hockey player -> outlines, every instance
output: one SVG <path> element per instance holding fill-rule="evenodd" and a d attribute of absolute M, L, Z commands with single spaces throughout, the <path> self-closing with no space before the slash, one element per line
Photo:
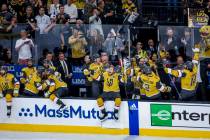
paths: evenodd
<path fill-rule="evenodd" d="M 55 74 L 54 76 L 55 71 L 52 69 L 48 69 L 46 72 L 46 77 L 47 75 L 46 79 L 43 84 L 44 88 L 46 92 L 45 92 L 44 96 L 48 98 L 49 96 L 49 99 L 61 107 L 58 109 L 61 110 L 61 111 L 66 109 L 67 108 L 65 104 L 61 101 L 60 97 L 64 97 L 64 96 L 68 95 L 68 90 L 67 85 L 64 81 L 63 82 L 61 78 L 58 78 Z"/>
<path fill-rule="evenodd" d="M 11 115 L 12 102 L 12 98 L 13 96 L 16 97 L 19 95 L 19 91 L 20 85 L 19 81 L 14 77 L 14 75 L 7 72 L 7 67 L 3 66 L 2 66 L 0 70 L 0 97 L 3 98 L 1 97 L 5 96 L 7 107 L 7 116 L 10 117 Z"/>
<path fill-rule="evenodd" d="M 40 91 L 42 91 L 42 75 L 44 71 L 44 68 L 40 68 L 39 67 L 38 72 L 30 74 L 31 75 L 27 78 L 26 78 L 24 86 L 24 90 L 23 92 L 25 96 L 38 96 Z"/>
<path fill-rule="evenodd" d="M 170 68 L 164 68 L 165 72 L 174 76 L 174 77 L 178 77 L 181 78 L 181 92 L 177 94 L 179 94 L 179 99 L 182 100 L 194 100 L 193 96 L 194 97 L 195 97 L 197 85 L 197 75 L 198 69 L 199 51 L 199 46 L 196 46 L 194 50 L 193 48 L 194 56 L 194 57 L 192 61 L 187 61 L 185 64 L 185 68 L 182 70 L 173 70 Z"/>
<path fill-rule="evenodd" d="M 102 96 L 101 94 L 97 100 L 97 103 L 101 111 L 100 121 L 104 121 L 108 115 L 105 108 L 104 103 L 104 101 L 109 100 L 114 100 L 115 102 L 114 112 L 113 116 L 115 120 L 117 120 L 119 119 L 118 114 L 121 102 L 120 91 L 119 84 L 121 79 L 119 74 L 115 72 L 114 67 L 113 65 L 110 65 L 109 69 L 100 76 L 100 80 L 104 81 L 103 82 L 103 91 Z"/>
<path fill-rule="evenodd" d="M 171 90 L 171 88 L 162 84 L 159 77 L 153 72 L 152 71 L 150 66 L 145 65 L 142 71 L 143 72 L 138 74 L 137 80 L 143 84 L 142 87 L 144 90 L 145 96 L 142 96 L 143 99 L 147 99 L 152 100 L 160 99 L 161 97 L 160 91 L 161 92 L 170 92 Z"/>
<path fill-rule="evenodd" d="M 28 59 L 27 67 L 23 68 L 22 70 L 22 74 L 23 74 L 21 78 L 20 77 L 20 81 L 22 84 L 26 84 L 25 83 L 32 75 L 33 74 L 37 73 L 36 67 L 33 66 L 33 62 L 31 58 L 29 61 Z"/>
<path fill-rule="evenodd" d="M 97 54 L 96 53 L 93 57 L 93 60 L 94 62 L 90 64 L 89 68 L 87 69 L 85 69 L 83 70 L 84 74 L 87 78 L 88 79 L 92 82 L 92 93 L 93 97 L 97 98 L 100 95 L 101 91 L 101 84 L 98 79 L 100 76 L 102 72 L 103 66 L 100 60 L 100 56 Z"/>

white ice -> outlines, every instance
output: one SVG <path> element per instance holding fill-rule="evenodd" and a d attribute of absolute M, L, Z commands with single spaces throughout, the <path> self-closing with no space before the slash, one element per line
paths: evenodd
<path fill-rule="evenodd" d="M 32 132 L 34 133 L 28 132 L 14 132 L 4 131 L 0 131 L 0 140 L 169 140 L 169 138 L 153 137 L 148 137 L 130 136 L 120 135 L 116 136 L 110 135 L 99 135 L 81 134 L 76 134 L 52 133 L 48 133 Z M 170 138 L 170 140 L 208 140 L 206 139 L 194 139 L 176 138 Z"/>

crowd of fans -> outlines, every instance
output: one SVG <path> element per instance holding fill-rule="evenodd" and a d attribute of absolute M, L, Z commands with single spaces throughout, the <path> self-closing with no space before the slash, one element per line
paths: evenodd
<path fill-rule="evenodd" d="M 127 79 L 120 83 L 120 94 L 122 98 L 137 98 L 136 95 L 140 95 L 142 86 L 135 80 L 138 74 L 132 74 L 132 70 L 139 66 L 143 70 L 141 66 L 145 67 L 149 66 L 166 88 L 172 87 L 172 91 L 168 89 L 160 91 L 160 96 L 156 99 L 175 100 L 181 99 L 179 96 L 182 89 L 181 84 L 181 78 L 176 76 L 170 77 L 164 69 L 166 67 L 175 70 L 183 70 L 186 65 L 185 61 L 192 61 L 193 55 L 192 46 L 190 43 L 190 31 L 185 30 L 183 37 L 178 39 L 173 36 L 173 29 L 168 27 L 166 35 L 169 37 L 161 43 L 159 48 L 153 39 L 148 39 L 147 44 L 137 41 L 131 42 L 128 39 L 127 27 L 123 24 L 126 17 L 138 12 L 136 5 L 132 0 L 110 0 L 102 1 L 90 0 L 86 1 L 62 0 L 45 1 L 39 0 L 27 0 L 17 1 L 13 0 L 1 5 L 0 22 L 1 39 L 0 56 L 1 65 L 8 64 L 17 63 L 21 65 L 28 65 L 32 59 L 36 61 L 39 57 L 38 65 L 45 67 L 45 65 L 52 67 L 61 74 L 61 79 L 67 83 L 69 92 L 68 96 L 75 96 L 73 97 L 84 96 L 79 92 L 84 92 L 86 97 L 98 97 L 102 91 L 103 82 L 88 79 L 88 72 L 91 64 L 102 64 L 102 69 L 101 73 L 111 66 L 115 66 L 115 71 L 122 73 L 126 70 Z M 86 85 L 81 87 L 76 87 L 71 85 L 72 69 L 74 65 L 83 66 L 83 70 L 87 69 L 86 77 Z M 197 96 L 186 100 L 209 100 L 208 93 L 209 89 L 203 84 L 198 84 Z M 9 40 L 13 37 L 14 43 L 15 55 L 18 55 L 16 60 L 11 58 L 11 49 L 4 45 L 4 40 Z M 119 24 L 122 26 L 113 26 L 110 24 Z M 196 79 L 196 83 L 202 82 Z M 169 92 L 166 95 L 165 91 Z M 208 79 L 206 84 L 208 86 Z"/>

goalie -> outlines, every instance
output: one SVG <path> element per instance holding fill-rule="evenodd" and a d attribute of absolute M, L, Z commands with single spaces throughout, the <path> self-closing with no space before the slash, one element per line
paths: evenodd
<path fill-rule="evenodd" d="M 13 74 L 8 73 L 7 67 L 3 66 L 0 69 L 0 96 L 1 98 L 5 96 L 7 107 L 7 116 L 10 117 L 11 115 L 12 102 L 12 98 L 13 96 L 16 97 L 19 95 L 19 91 L 20 85 L 19 81 L 15 78 Z"/>
<path fill-rule="evenodd" d="M 120 90 L 119 85 L 120 81 L 122 81 L 121 77 L 119 73 L 115 72 L 114 67 L 113 65 L 110 65 L 107 71 L 103 73 L 100 77 L 100 80 L 103 81 L 103 91 L 102 96 L 101 94 L 97 100 L 97 103 L 101 112 L 100 120 L 103 121 L 105 120 L 108 115 L 105 108 L 104 103 L 104 101 L 109 100 L 114 100 L 115 102 L 114 112 L 113 116 L 115 120 L 117 120 L 119 119 L 118 115 L 121 102 Z"/>

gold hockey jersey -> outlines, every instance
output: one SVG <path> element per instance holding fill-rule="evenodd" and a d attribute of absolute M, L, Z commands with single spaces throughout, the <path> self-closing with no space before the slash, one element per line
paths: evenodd
<path fill-rule="evenodd" d="M 8 73 L 3 76 L 0 76 L 0 92 L 2 92 L 6 90 L 10 90 L 19 89 L 20 88 L 20 84 L 18 80 L 15 78 L 13 74 Z"/>

